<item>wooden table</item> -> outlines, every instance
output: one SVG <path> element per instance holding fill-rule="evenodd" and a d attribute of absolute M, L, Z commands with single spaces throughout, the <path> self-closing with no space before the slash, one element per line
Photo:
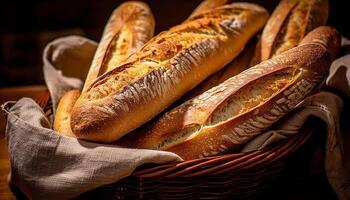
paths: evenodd
<path fill-rule="evenodd" d="M 4 114 L 0 114 L 0 200 L 10 200 L 15 199 L 14 195 L 13 195 L 8 186 L 7 178 L 9 171 L 10 167 L 10 163 L 8 157 L 6 141 L 5 136 L 5 126 L 6 128 L 5 119 L 3 115 Z M 28 97 L 33 98 L 37 97 L 41 93 L 43 93 L 46 89 L 46 87 L 42 85 L 36 86 L 28 86 L 20 87 L 4 88 L 0 88 L 0 105 L 7 101 L 15 101 L 23 97 Z"/>

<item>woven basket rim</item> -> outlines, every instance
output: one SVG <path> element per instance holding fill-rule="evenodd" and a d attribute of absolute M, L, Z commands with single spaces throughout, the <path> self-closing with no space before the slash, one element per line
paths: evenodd
<path fill-rule="evenodd" d="M 278 143 L 262 149 L 243 153 L 239 152 L 222 155 L 201 158 L 184 161 L 174 161 L 169 163 L 159 164 L 143 165 L 137 168 L 131 175 L 132 176 L 140 178 L 159 178 L 170 179 L 180 177 L 186 178 L 204 176 L 214 176 L 221 175 L 228 172 L 232 173 L 244 170 L 249 170 L 266 166 L 267 165 L 281 160 L 287 157 L 301 147 L 311 136 L 314 129 L 310 126 L 302 128 L 298 133 Z M 47 89 L 35 99 L 45 111 L 45 113 L 52 113 L 52 107 L 49 91 Z M 46 112 L 50 110 L 51 112 Z"/>

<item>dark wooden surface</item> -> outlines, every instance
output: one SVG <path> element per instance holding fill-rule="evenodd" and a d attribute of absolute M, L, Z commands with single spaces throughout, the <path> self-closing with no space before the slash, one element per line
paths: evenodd
<path fill-rule="evenodd" d="M 0 199 L 8 200 L 9 199 L 15 199 L 13 195 L 9 189 L 7 181 L 7 177 L 9 170 L 9 166 L 10 166 L 8 158 L 7 150 L 6 146 L 6 142 L 4 137 L 4 133 L 1 133 L 0 146 Z"/>

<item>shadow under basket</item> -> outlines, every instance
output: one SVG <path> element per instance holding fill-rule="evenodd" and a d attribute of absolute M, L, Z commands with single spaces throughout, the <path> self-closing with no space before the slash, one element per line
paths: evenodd
<path fill-rule="evenodd" d="M 295 153 L 298 151 L 304 151 L 302 147 L 316 130 L 315 126 L 311 126 L 316 121 L 308 120 L 298 134 L 294 135 L 283 141 L 264 149 L 245 153 L 233 153 L 224 155 L 164 164 L 146 164 L 136 169 L 133 174 L 112 184 L 106 185 L 100 187 L 80 195 L 77 199 L 172 199 L 243 199 L 259 199 L 264 194 L 271 189 L 271 185 L 276 184 L 289 161 L 294 157 L 304 155 L 304 153 Z M 45 92 L 35 100 L 43 107 L 46 115 L 52 115 L 52 105 L 49 98 L 49 93 Z"/>

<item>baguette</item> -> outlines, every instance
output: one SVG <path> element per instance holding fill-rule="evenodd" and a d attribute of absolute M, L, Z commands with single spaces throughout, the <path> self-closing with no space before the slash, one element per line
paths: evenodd
<path fill-rule="evenodd" d="M 134 1 L 130 1 L 122 4 L 114 10 L 105 27 L 103 35 L 96 52 L 85 83 L 84 88 L 86 89 L 88 85 L 100 75 L 109 71 L 115 68 L 129 56 L 133 53 L 138 50 L 153 36 L 155 23 L 150 9 L 145 3 Z M 60 134 L 72 137 L 76 137 L 72 132 L 70 124 L 70 116 L 74 105 L 81 93 L 77 90 L 70 90 L 60 100 L 56 111 L 54 123 L 54 130 Z"/>
<path fill-rule="evenodd" d="M 85 91 L 95 80 L 99 76 L 115 68 L 130 55 L 143 47 L 145 43 L 149 41 L 153 37 L 155 25 L 154 18 L 150 9 L 147 4 L 137 1 L 129 1 L 122 4 L 116 9 L 113 12 L 105 27 L 102 38 L 99 44 L 94 57 L 84 84 L 83 91 Z"/>
<path fill-rule="evenodd" d="M 75 136 L 71 130 L 70 123 L 70 116 L 74 105 L 81 93 L 79 90 L 71 90 L 67 92 L 66 92 L 60 100 L 58 105 L 56 111 L 54 122 L 54 126 L 53 127 L 55 131 L 61 135 L 63 135 L 71 137 L 75 137 Z"/>
<path fill-rule="evenodd" d="M 298 45 L 306 34 L 315 28 L 326 24 L 328 16 L 328 0 L 282 0 L 276 8 L 267 23 L 262 33 L 261 48 L 261 60 L 266 60 L 285 51 Z"/>
<path fill-rule="evenodd" d="M 155 37 L 138 52 L 134 54 L 122 65 L 101 76 L 83 93 L 74 106 L 71 118 L 71 124 L 72 130 L 79 138 L 93 141 L 106 142 L 111 142 L 116 140 L 148 121 L 206 78 L 220 69 L 238 55 L 248 41 L 264 24 L 268 17 L 268 12 L 263 8 L 257 5 L 249 3 L 233 3 L 192 17 L 185 22 Z"/>
<path fill-rule="evenodd" d="M 329 67 L 340 47 L 340 36 L 332 27 L 320 27 L 311 32 L 304 40 L 300 46 L 291 49 L 269 60 L 263 62 L 227 80 L 221 84 L 167 112 L 153 122 L 118 141 L 117 144 L 127 147 L 163 150 L 174 152 L 186 160 L 208 156 L 220 155 L 237 149 L 275 122 L 291 110 L 309 94 L 319 87 L 327 75 Z"/>

